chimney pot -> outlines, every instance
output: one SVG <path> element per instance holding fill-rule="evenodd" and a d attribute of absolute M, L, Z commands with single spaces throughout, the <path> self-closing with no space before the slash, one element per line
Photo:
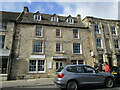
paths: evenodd
<path fill-rule="evenodd" d="M 24 6 L 24 10 L 25 14 L 27 12 L 29 12 L 29 11 L 28 7 Z"/>

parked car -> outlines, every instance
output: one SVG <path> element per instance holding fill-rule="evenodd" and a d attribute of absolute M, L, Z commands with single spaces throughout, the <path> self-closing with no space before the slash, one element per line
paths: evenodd
<path fill-rule="evenodd" d="M 54 82 L 56 86 L 62 89 L 69 90 L 77 90 L 80 86 L 87 85 L 104 85 L 109 88 L 113 87 L 114 86 L 114 82 L 115 80 L 114 75 L 113 75 L 110 73 L 101 72 L 97 70 L 96 70 L 92 67 L 88 65 L 65 65 L 67 66 L 61 67 L 55 72 Z"/>
<path fill-rule="evenodd" d="M 115 81 L 118 82 L 119 81 L 120 83 L 120 66 L 114 66 L 111 68 L 111 72 L 115 77 Z"/>

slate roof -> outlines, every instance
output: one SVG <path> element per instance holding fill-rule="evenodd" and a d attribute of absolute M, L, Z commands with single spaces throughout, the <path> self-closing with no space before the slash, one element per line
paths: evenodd
<path fill-rule="evenodd" d="M 46 14 L 39 13 L 40 16 L 41 14 L 41 20 L 40 21 L 34 20 L 34 15 L 37 13 L 31 13 L 29 12 L 25 13 L 23 12 L 17 21 L 18 23 L 31 24 L 38 24 L 42 25 L 57 26 L 66 27 L 81 28 L 88 28 L 86 27 L 85 26 L 80 19 L 77 19 L 77 17 L 72 17 L 74 20 L 74 24 L 70 24 L 66 22 L 66 19 L 69 17 L 60 16 L 56 15 L 59 19 L 59 21 L 57 22 L 51 21 L 51 17 L 54 15 Z M 38 13 L 37 14 L 38 16 Z"/>
<path fill-rule="evenodd" d="M 63 16 L 59 16 L 55 14 L 52 15 L 48 14 L 43 14 L 38 12 L 36 13 L 26 12 L 28 13 L 21 12 L 23 13 L 18 12 L 14 12 L 4 11 L 0 11 L 0 15 L 3 17 L 0 17 L 0 20 L 7 21 L 16 21 L 17 23 L 32 24 L 49 25 L 47 26 L 51 26 L 66 27 L 81 28 L 88 28 L 86 27 L 85 26 L 80 19 L 77 19 L 77 17 L 70 17 L 71 18 L 75 19 L 74 20 L 74 24 L 70 24 L 66 22 L 66 19 L 69 18 L 69 16 L 67 17 Z M 34 20 L 34 15 L 37 14 L 41 15 L 42 19 L 41 17 L 42 20 L 40 21 Z M 51 21 L 51 17 L 53 16 L 57 16 L 59 18 L 59 22 L 57 22 Z"/>
<path fill-rule="evenodd" d="M 36 13 L 26 12 L 28 13 L 21 12 L 23 13 L 19 12 L 14 12 L 4 11 L 0 11 L 0 16 L 3 16 L 1 17 L 0 18 L 0 20 L 9 21 L 16 21 L 16 18 L 18 23 L 31 24 L 38 24 L 42 25 L 57 26 L 69 27 L 78 28 L 88 28 L 86 27 L 85 26 L 82 21 L 84 21 L 84 19 L 88 18 L 92 18 L 96 19 L 109 21 L 120 22 L 120 20 L 115 20 L 105 19 L 99 18 L 88 16 L 87 16 L 82 20 L 76 18 L 78 17 L 72 17 L 69 15 L 68 17 L 63 16 L 59 16 L 55 14 L 52 15 L 48 14 L 43 14 L 38 12 Z M 33 14 L 37 14 L 41 15 L 42 19 L 41 21 L 34 20 L 33 16 L 35 15 Z M 74 24 L 70 24 L 66 22 L 66 19 L 69 18 L 73 18 L 74 20 Z M 54 16 L 55 16 L 59 18 L 59 22 L 57 22 L 51 21 L 51 17 Z"/>
<path fill-rule="evenodd" d="M 4 11 L 0 11 L 0 17 L 1 15 L 0 20 L 9 21 L 15 21 L 20 14 L 20 12 L 12 12 Z"/>

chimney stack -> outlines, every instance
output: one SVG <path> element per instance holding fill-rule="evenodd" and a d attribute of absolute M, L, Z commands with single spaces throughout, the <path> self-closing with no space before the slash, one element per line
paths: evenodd
<path fill-rule="evenodd" d="M 27 6 L 24 6 L 24 13 L 25 13 L 29 12 L 29 10 Z"/>
<path fill-rule="evenodd" d="M 79 13 L 77 16 L 77 19 L 81 19 L 81 15 Z"/>

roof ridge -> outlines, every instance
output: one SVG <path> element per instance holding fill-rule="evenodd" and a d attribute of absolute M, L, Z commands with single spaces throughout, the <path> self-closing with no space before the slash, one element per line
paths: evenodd
<path fill-rule="evenodd" d="M 18 12 L 6 11 L 0 11 L 1 12 L 12 13 L 20 13 L 22 12 Z"/>
<path fill-rule="evenodd" d="M 98 17 L 90 16 L 86 16 L 83 20 L 86 18 L 92 18 L 101 20 L 112 21 L 120 21 L 120 20 L 114 19 L 107 19 Z"/>

